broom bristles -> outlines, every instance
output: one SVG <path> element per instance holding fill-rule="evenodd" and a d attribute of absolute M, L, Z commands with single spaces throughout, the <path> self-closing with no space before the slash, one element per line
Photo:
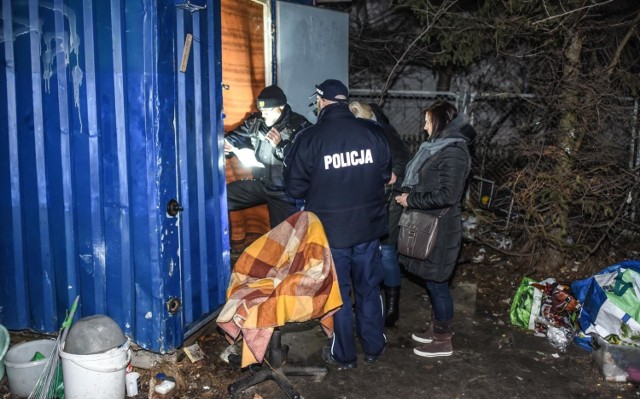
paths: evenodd
<path fill-rule="evenodd" d="M 49 357 L 41 374 L 36 382 L 35 386 L 27 399 L 51 399 L 56 397 L 56 391 L 59 381 L 60 383 L 58 370 L 60 345 L 66 340 L 67 333 L 76 311 L 80 296 L 78 295 L 75 299 L 63 322 L 62 326 L 56 338 L 55 345 Z"/>
<path fill-rule="evenodd" d="M 28 398 L 31 399 L 46 399 L 55 398 L 55 392 L 58 378 L 57 377 L 59 353 L 59 348 L 60 336 L 56 340 L 54 348 L 47 359 L 45 366 L 34 387 Z"/>

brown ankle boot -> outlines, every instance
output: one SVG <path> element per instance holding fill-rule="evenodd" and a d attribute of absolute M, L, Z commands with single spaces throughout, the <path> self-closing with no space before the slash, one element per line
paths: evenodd
<path fill-rule="evenodd" d="M 433 321 L 429 321 L 431 322 L 427 323 L 427 327 L 425 331 L 423 332 L 413 333 L 412 335 L 412 339 L 417 342 L 425 344 L 431 343 L 433 340 Z"/>
<path fill-rule="evenodd" d="M 431 341 L 414 349 L 414 353 L 419 356 L 426 357 L 443 357 L 452 355 L 453 351 L 452 345 L 453 329 L 453 324 L 452 320 L 441 322 L 436 320 L 431 324 L 433 329 L 432 333 Z M 426 333 L 421 337 L 425 338 L 427 334 Z"/>
<path fill-rule="evenodd" d="M 415 342 L 426 344 L 431 343 L 434 339 L 434 328 L 435 318 L 432 313 L 431 319 L 427 324 L 426 328 L 423 332 L 413 333 L 412 338 Z"/>

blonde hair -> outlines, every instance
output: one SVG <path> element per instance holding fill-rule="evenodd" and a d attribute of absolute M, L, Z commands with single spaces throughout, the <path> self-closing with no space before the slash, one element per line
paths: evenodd
<path fill-rule="evenodd" d="M 376 119 L 371 107 L 368 104 L 357 101 L 351 101 L 349 104 L 349 109 L 356 117 L 365 119 L 376 120 Z"/>

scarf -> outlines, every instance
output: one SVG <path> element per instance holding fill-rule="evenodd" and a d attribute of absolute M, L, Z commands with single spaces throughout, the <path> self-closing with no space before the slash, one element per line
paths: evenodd
<path fill-rule="evenodd" d="M 419 181 L 419 171 L 426 162 L 444 148 L 456 142 L 465 142 L 465 140 L 461 138 L 438 138 L 432 141 L 427 141 L 421 144 L 416 154 L 407 164 L 403 183 L 403 187 L 413 188 Z"/>

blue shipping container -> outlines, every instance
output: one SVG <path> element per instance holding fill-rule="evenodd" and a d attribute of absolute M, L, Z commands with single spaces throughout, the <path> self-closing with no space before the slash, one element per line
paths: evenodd
<path fill-rule="evenodd" d="M 229 245 L 224 166 L 221 94 L 220 1 L 191 1 L 192 8 L 169 0 L 2 0 L 0 62 L 6 78 L 0 80 L 0 180 L 0 260 L 0 323 L 9 329 L 56 333 L 75 296 L 80 295 L 79 317 L 95 314 L 110 315 L 140 347 L 163 353 L 179 347 L 190 330 L 208 318 L 224 302 L 230 271 Z"/>

